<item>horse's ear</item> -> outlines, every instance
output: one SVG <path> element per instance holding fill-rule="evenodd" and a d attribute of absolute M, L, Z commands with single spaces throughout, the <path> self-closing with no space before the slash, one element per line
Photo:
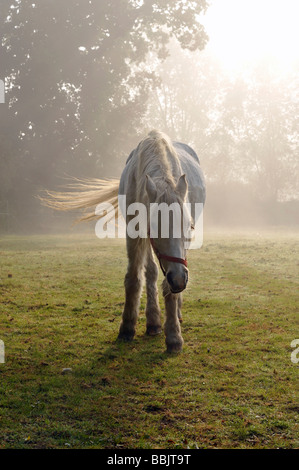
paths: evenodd
<path fill-rule="evenodd" d="M 155 183 L 149 175 L 146 175 L 146 191 L 148 195 L 150 203 L 151 203 L 155 202 L 157 194 L 157 191 Z"/>
<path fill-rule="evenodd" d="M 179 177 L 176 187 L 176 191 L 180 196 L 183 201 L 186 197 L 188 186 L 185 173 Z"/>

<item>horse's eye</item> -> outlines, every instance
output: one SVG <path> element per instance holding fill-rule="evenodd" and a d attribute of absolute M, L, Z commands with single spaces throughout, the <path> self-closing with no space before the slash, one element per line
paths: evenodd
<path fill-rule="evenodd" d="M 194 225 L 191 225 L 191 230 L 194 230 L 195 229 Z"/>

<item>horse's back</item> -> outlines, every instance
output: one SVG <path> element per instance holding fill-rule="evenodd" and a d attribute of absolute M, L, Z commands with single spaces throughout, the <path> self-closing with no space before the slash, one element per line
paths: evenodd
<path fill-rule="evenodd" d="M 189 202 L 194 203 L 198 202 L 203 203 L 205 202 L 206 194 L 206 190 L 204 176 L 202 170 L 200 166 L 200 161 L 195 151 L 188 145 L 183 143 L 177 142 L 173 142 L 174 147 L 176 151 L 180 161 L 183 173 L 185 173 L 188 183 L 189 190 L 188 195 Z"/>
<path fill-rule="evenodd" d="M 173 142 L 173 145 L 180 157 L 180 155 L 182 155 L 186 154 L 186 155 L 189 159 L 190 155 L 200 166 L 200 161 L 198 156 L 194 150 L 188 145 L 184 143 L 178 142 L 174 141 L 176 142 Z"/>
<path fill-rule="evenodd" d="M 189 188 L 188 196 L 189 202 L 193 203 L 198 202 L 205 203 L 206 192 L 204 176 L 200 166 L 200 161 L 196 153 L 189 145 L 174 141 L 173 145 L 179 158 L 183 173 L 185 172 Z M 126 162 L 126 165 L 122 173 L 119 188 L 119 194 L 127 194 L 127 189 L 132 183 L 132 178 L 134 178 L 134 171 L 137 166 L 137 153 L 135 148 L 130 154 Z"/>
<path fill-rule="evenodd" d="M 180 153 L 181 154 L 185 154 L 188 156 L 192 156 L 197 163 L 200 164 L 200 161 L 197 154 L 196 153 L 189 145 L 179 142 L 175 142 L 177 141 L 173 142 L 173 146 L 175 147 L 176 151 Z M 134 150 L 132 150 L 129 156 L 126 161 L 126 164 L 130 161 L 134 154 L 136 150 L 135 148 Z"/>

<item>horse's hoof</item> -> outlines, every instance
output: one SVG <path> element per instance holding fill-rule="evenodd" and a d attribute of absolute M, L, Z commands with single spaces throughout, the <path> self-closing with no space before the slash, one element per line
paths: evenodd
<path fill-rule="evenodd" d="M 167 353 L 172 353 L 170 354 L 176 353 L 180 353 L 182 351 L 183 347 L 183 342 L 181 341 L 177 341 L 177 342 L 166 344 L 167 348 Z"/>
<path fill-rule="evenodd" d="M 134 336 L 135 335 L 119 334 L 117 338 L 118 341 L 129 342 L 133 340 Z"/>
<path fill-rule="evenodd" d="M 149 325 L 151 326 L 147 326 L 146 333 L 146 334 L 150 336 L 154 336 L 158 335 L 162 333 L 162 329 L 161 326 L 157 325 L 159 326 Z"/>
<path fill-rule="evenodd" d="M 119 334 L 117 339 L 120 341 L 124 341 L 128 342 L 133 340 L 135 335 L 135 331 L 129 330 L 120 330 Z"/>

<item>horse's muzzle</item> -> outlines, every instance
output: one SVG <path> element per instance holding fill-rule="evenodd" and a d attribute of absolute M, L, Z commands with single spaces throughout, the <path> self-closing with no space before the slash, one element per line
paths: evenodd
<path fill-rule="evenodd" d="M 188 270 L 186 269 L 181 273 L 177 274 L 171 271 L 168 272 L 166 276 L 167 281 L 169 285 L 171 292 L 175 294 L 178 293 L 182 292 L 186 287 L 188 282 Z"/>

